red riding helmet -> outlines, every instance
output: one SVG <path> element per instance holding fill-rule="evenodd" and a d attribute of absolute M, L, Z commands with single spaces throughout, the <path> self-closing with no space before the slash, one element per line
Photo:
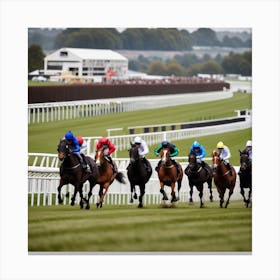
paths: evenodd
<path fill-rule="evenodd" d="M 104 145 L 108 144 L 109 140 L 106 138 L 101 138 L 99 141 L 100 144 Z"/>
<path fill-rule="evenodd" d="M 79 145 L 82 145 L 84 141 L 83 137 L 79 136 L 77 138 Z"/>

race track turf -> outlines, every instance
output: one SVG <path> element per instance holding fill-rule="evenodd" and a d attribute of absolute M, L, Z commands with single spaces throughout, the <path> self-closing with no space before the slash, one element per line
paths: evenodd
<path fill-rule="evenodd" d="M 159 205 L 149 206 L 139 210 L 135 205 L 125 205 L 115 206 L 105 205 L 101 210 L 93 207 L 89 210 L 80 209 L 77 205 L 73 206 L 29 207 L 28 212 L 28 247 L 29 253 L 44 252 L 90 252 L 94 253 L 111 252 L 142 252 L 209 252 L 213 253 L 226 252 L 252 252 L 252 208 L 245 208 L 242 201 L 232 201 L 227 209 L 220 209 L 217 201 L 209 204 L 203 209 L 198 208 L 198 204 L 192 205 L 185 203 L 178 203 L 175 208 L 164 208 Z"/>

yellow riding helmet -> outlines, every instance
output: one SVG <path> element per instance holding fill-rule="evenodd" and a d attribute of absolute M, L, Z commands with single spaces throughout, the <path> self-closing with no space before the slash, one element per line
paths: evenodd
<path fill-rule="evenodd" d="M 218 141 L 217 148 L 224 148 L 224 145 L 222 141 L 220 141 L 219 143 Z"/>

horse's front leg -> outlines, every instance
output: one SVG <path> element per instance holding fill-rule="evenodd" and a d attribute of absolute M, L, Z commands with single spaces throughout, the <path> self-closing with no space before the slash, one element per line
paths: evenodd
<path fill-rule="evenodd" d="M 71 206 L 74 206 L 75 205 L 75 201 L 76 197 L 79 187 L 80 186 L 75 185 L 77 186 L 74 186 L 74 193 L 71 199 Z"/>
<path fill-rule="evenodd" d="M 191 182 L 189 185 L 190 189 L 189 196 L 190 194 L 189 200 L 189 204 L 193 204 L 193 197 L 192 199 L 193 193 L 193 185 Z"/>
<path fill-rule="evenodd" d="M 213 202 L 213 198 L 212 185 L 212 177 L 211 180 L 210 180 L 207 182 L 210 194 L 210 198 L 209 196 L 210 199 L 210 202 Z"/>
<path fill-rule="evenodd" d="M 233 189 L 231 188 L 229 192 L 229 195 L 226 203 L 225 208 L 227 208 L 230 200 L 230 198 L 233 193 Z"/>
<path fill-rule="evenodd" d="M 60 181 L 58 188 L 57 187 L 58 194 L 57 199 L 58 197 L 58 203 L 61 204 L 63 203 L 63 200 L 61 196 L 61 189 L 64 184 L 65 184 L 63 180 L 61 178 Z"/>
<path fill-rule="evenodd" d="M 198 187 L 200 200 L 200 208 L 203 208 L 204 207 L 203 198 L 203 183 L 202 185 Z"/>
<path fill-rule="evenodd" d="M 101 198 L 103 194 L 103 185 L 100 184 L 99 195 L 99 199 L 97 203 L 96 202 L 97 209 L 99 207 L 101 202 Z"/>
<path fill-rule="evenodd" d="M 252 189 L 253 188 L 249 187 L 249 191 L 247 203 L 247 207 L 248 207 L 251 201 Z"/>
<path fill-rule="evenodd" d="M 177 200 L 175 193 L 175 182 L 174 182 L 172 183 L 171 184 L 171 194 L 172 200 L 171 198 L 171 203 L 174 202 L 178 201 Z"/>
<path fill-rule="evenodd" d="M 84 201 L 82 187 L 83 189 L 83 184 L 80 184 L 79 187 L 80 201 L 80 208 L 83 209 L 83 207 Z"/>
<path fill-rule="evenodd" d="M 145 184 L 143 185 L 138 186 L 140 187 L 140 192 L 139 201 L 138 208 L 143 208 L 143 202 L 142 204 L 143 197 L 145 193 Z"/>
<path fill-rule="evenodd" d="M 162 200 L 168 200 L 168 198 L 164 189 L 164 183 L 162 182 L 160 182 L 160 192 L 163 196 Z"/>
<path fill-rule="evenodd" d="M 137 195 L 135 189 L 135 185 L 131 183 L 130 185 L 131 191 L 130 203 L 133 203 L 133 198 L 137 199 Z M 134 193 L 134 198 L 133 195 L 133 191 Z"/>
<path fill-rule="evenodd" d="M 242 184 L 240 184 L 240 192 L 243 198 L 243 201 L 246 206 L 247 201 L 245 197 L 245 192 Z"/>
<path fill-rule="evenodd" d="M 103 208 L 102 207 L 104 199 L 105 196 L 107 192 L 109 187 L 109 183 L 105 184 L 101 187 L 100 185 L 100 190 L 99 194 L 100 198 L 98 204 L 97 202 L 97 207 Z"/>
<path fill-rule="evenodd" d="M 223 189 L 220 189 L 217 185 L 218 194 L 219 192 L 220 204 L 220 208 L 223 208 L 224 199 L 225 189 L 221 190 Z"/>
<path fill-rule="evenodd" d="M 90 209 L 90 199 L 92 195 L 92 190 L 95 185 L 95 183 L 94 182 L 90 182 L 90 189 L 88 195 L 88 197 L 86 201 L 87 204 L 85 209 L 88 209 L 86 210 Z"/>
<path fill-rule="evenodd" d="M 177 181 L 178 185 L 178 196 L 177 200 L 180 200 L 179 195 L 179 194 L 181 187 L 182 183 L 182 179 L 180 179 Z"/>

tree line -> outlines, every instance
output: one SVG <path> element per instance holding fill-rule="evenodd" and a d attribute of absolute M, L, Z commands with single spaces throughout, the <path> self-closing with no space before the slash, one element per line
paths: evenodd
<path fill-rule="evenodd" d="M 225 35 L 221 39 L 218 33 L 210 28 L 199 28 L 191 33 L 185 29 L 169 28 L 128 28 L 120 32 L 114 28 L 78 28 L 56 29 L 48 29 L 30 28 L 28 31 L 28 42 L 29 46 L 33 44 L 41 45 L 44 50 L 53 50 L 63 47 L 86 48 L 107 49 L 146 50 L 171 50 L 175 51 L 192 50 L 193 46 L 203 46 L 236 47 L 251 47 L 252 43 L 250 34 L 244 34 L 248 36 L 233 36 Z"/>
<path fill-rule="evenodd" d="M 187 76 L 194 76 L 199 73 L 204 74 L 239 74 L 243 76 L 252 76 L 252 51 L 247 51 L 243 53 L 236 53 L 232 52 L 228 55 L 223 57 L 219 54 L 213 58 L 208 54 L 206 54 L 201 58 L 193 54 L 188 54 L 176 55 L 172 58 L 167 60 L 156 58 L 145 57 L 141 54 L 137 59 L 129 60 L 129 69 L 147 73 L 151 75 L 164 75 Z"/>

